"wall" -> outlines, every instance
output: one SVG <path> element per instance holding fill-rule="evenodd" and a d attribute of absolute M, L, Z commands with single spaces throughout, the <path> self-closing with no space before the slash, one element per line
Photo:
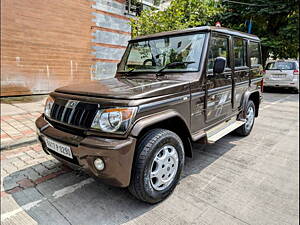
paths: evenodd
<path fill-rule="evenodd" d="M 25 95 L 47 93 L 58 87 L 72 83 L 83 82 L 92 79 L 103 79 L 114 75 L 117 63 L 120 59 L 130 38 L 130 32 L 129 19 L 124 15 L 125 9 L 125 0 L 112 0 L 108 1 L 100 0 L 93 1 L 87 0 L 45 0 L 41 1 L 31 0 L 1 0 L 1 96 Z"/>
<path fill-rule="evenodd" d="M 128 41 L 131 37 L 131 30 L 128 17 L 125 16 L 125 1 L 116 1 L 96 0 L 92 7 L 96 10 L 92 13 L 94 17 L 93 21 L 95 24 L 92 28 L 93 33 L 92 46 L 95 64 L 93 66 L 93 79 L 104 79 L 113 76 L 116 70 L 117 64 L 121 58 L 126 48 Z"/>

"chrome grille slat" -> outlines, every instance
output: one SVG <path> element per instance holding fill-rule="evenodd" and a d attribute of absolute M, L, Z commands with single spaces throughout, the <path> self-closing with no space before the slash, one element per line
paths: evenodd
<path fill-rule="evenodd" d="M 90 111 L 86 111 L 86 114 L 83 119 L 82 124 L 86 124 L 87 121 L 89 117 Z"/>
<path fill-rule="evenodd" d="M 67 123 L 70 115 L 72 111 L 72 109 L 68 108 L 67 107 L 63 121 L 65 123 Z"/>
<path fill-rule="evenodd" d="M 71 111 L 68 121 L 68 124 L 71 124 L 72 119 L 76 110 L 76 108 L 73 108 Z"/>
<path fill-rule="evenodd" d="M 82 124 L 82 119 L 83 119 L 86 112 L 85 110 L 84 110 L 80 117 L 79 122 L 79 124 Z"/>
<path fill-rule="evenodd" d="M 68 108 L 66 107 L 65 106 L 62 114 L 61 122 L 62 121 L 63 123 L 64 119 L 64 118 Z"/>
<path fill-rule="evenodd" d="M 78 121 L 80 118 L 81 114 L 83 114 L 82 109 L 77 109 L 74 113 L 74 117 L 72 122 L 70 123 L 77 126 L 79 125 L 79 121 Z"/>
<path fill-rule="evenodd" d="M 59 111 L 58 109 L 58 113 L 57 120 L 62 121 L 62 115 L 64 110 L 64 106 L 60 106 Z"/>
<path fill-rule="evenodd" d="M 70 107 L 67 100 L 57 99 L 54 103 L 51 111 L 50 118 L 54 120 L 62 123 L 66 125 L 67 126 L 69 125 L 76 126 L 79 128 L 90 128 L 92 122 L 94 117 L 96 114 L 98 108 L 98 104 L 97 104 L 78 102 L 74 108 Z"/>
<path fill-rule="evenodd" d="M 59 105 L 58 105 L 56 110 L 57 111 L 53 113 L 56 113 L 54 115 L 54 119 L 58 120 L 58 116 L 59 110 L 61 106 Z"/>

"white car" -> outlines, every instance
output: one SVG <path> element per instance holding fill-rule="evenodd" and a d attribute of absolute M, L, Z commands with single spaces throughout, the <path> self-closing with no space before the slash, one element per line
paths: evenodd
<path fill-rule="evenodd" d="M 290 88 L 295 90 L 295 91 L 299 92 L 299 65 L 298 61 L 292 60 L 288 60 L 284 61 L 276 61 L 267 63 L 267 64 L 264 71 L 263 70 L 264 76 L 264 87 L 275 87 Z"/>

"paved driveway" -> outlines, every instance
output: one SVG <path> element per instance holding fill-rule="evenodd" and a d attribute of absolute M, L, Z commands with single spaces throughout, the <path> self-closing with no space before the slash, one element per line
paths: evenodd
<path fill-rule="evenodd" d="M 293 94 L 265 93 L 264 101 L 259 116 L 255 122 L 255 126 L 250 136 L 244 138 L 228 135 L 217 143 L 203 146 L 198 144 L 194 148 L 194 159 L 187 159 L 184 174 L 179 184 L 172 195 L 162 203 L 155 205 L 149 205 L 136 200 L 126 190 L 107 186 L 77 171 L 69 171 L 50 156 L 46 156 L 37 145 L 29 146 L 1 153 L 1 224 L 93 224 L 215 224 L 219 225 L 242 224 L 299 224 L 299 119 L 299 102 L 298 95 Z"/>

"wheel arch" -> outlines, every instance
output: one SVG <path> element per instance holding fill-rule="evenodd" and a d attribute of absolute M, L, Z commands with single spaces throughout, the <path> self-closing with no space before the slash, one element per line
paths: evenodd
<path fill-rule="evenodd" d="M 258 117 L 259 108 L 260 104 L 260 94 L 258 90 L 254 91 L 251 91 L 253 92 L 248 91 L 244 94 L 243 101 L 243 116 L 245 119 L 245 116 L 247 108 L 247 103 L 250 99 L 251 100 L 254 102 L 255 108 L 255 117 Z"/>
<path fill-rule="evenodd" d="M 185 156 L 192 157 L 192 153 L 191 136 L 189 129 L 185 121 L 179 113 L 175 111 L 171 110 L 167 110 L 147 117 L 140 120 L 135 123 L 131 131 L 131 135 L 138 138 L 139 139 L 146 133 L 151 130 L 157 128 L 167 129 L 177 134 L 181 139 L 183 143 L 185 152 Z M 176 126 L 173 125 L 176 124 Z"/>

